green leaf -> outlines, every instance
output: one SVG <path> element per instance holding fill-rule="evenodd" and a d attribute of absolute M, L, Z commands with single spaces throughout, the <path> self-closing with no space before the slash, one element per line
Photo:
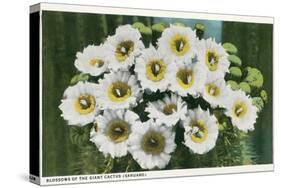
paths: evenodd
<path fill-rule="evenodd" d="M 80 74 L 78 77 L 78 81 L 85 81 L 89 79 L 89 75 L 87 74 Z"/>
<path fill-rule="evenodd" d="M 268 96 L 266 91 L 264 90 L 263 89 L 260 93 L 260 97 L 262 98 L 265 103 L 269 102 L 268 101 Z"/>
<path fill-rule="evenodd" d="M 242 72 L 240 68 L 238 67 L 231 67 L 229 70 L 231 75 L 237 78 L 240 78 L 242 76 Z"/>
<path fill-rule="evenodd" d="M 201 23 L 196 23 L 195 25 L 195 29 L 198 30 L 205 31 L 205 25 Z"/>
<path fill-rule="evenodd" d="M 234 55 L 229 55 L 228 58 L 229 61 L 233 64 L 237 66 L 241 66 L 242 65 L 242 61 L 241 60 L 238 56 Z"/>
<path fill-rule="evenodd" d="M 234 90 L 238 90 L 239 88 L 239 87 L 238 83 L 232 80 L 228 80 L 230 81 L 227 81 L 227 85 L 231 85 L 229 86 Z"/>
<path fill-rule="evenodd" d="M 141 22 L 136 22 L 131 26 L 136 29 L 140 29 L 146 26 Z"/>
<path fill-rule="evenodd" d="M 199 39 L 200 41 L 202 39 L 204 35 L 205 27 L 202 23 L 196 23 L 194 27 L 196 31 L 196 35 Z"/>
<path fill-rule="evenodd" d="M 139 29 L 139 30 L 141 34 L 150 35 L 152 35 L 152 31 L 150 27 L 147 27 L 145 26 Z"/>
<path fill-rule="evenodd" d="M 241 82 L 239 85 L 240 89 L 246 93 L 249 94 L 251 93 L 251 88 L 249 84 L 245 82 Z"/>
<path fill-rule="evenodd" d="M 253 105 L 255 105 L 259 110 L 260 111 L 263 109 L 264 105 L 263 99 L 260 97 L 256 97 L 252 98 L 252 100 Z"/>
<path fill-rule="evenodd" d="M 74 76 L 73 76 L 70 82 L 71 85 L 74 85 L 80 81 L 86 81 L 90 78 L 88 74 L 86 74 L 80 73 L 82 74 L 78 74 Z"/>
<path fill-rule="evenodd" d="M 263 86 L 263 82 L 264 82 L 262 73 L 256 68 L 247 67 L 246 69 L 247 71 L 247 75 L 245 79 L 246 82 L 249 83 L 250 86 L 257 88 L 261 88 Z"/>
<path fill-rule="evenodd" d="M 234 44 L 227 42 L 223 44 L 223 48 L 228 52 L 231 54 L 235 54 L 239 51 L 238 50 Z"/>
<path fill-rule="evenodd" d="M 70 82 L 71 85 L 75 85 L 78 81 L 78 79 L 79 75 L 74 75 L 76 76 L 73 76 Z"/>
<path fill-rule="evenodd" d="M 165 28 L 165 25 L 162 23 L 156 23 L 158 24 L 153 24 L 152 26 L 152 30 L 158 32 L 163 32 Z"/>

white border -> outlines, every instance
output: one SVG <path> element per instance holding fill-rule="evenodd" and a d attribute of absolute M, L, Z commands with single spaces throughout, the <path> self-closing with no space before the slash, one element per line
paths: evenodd
<path fill-rule="evenodd" d="M 141 179 L 163 178 L 182 177 L 204 175 L 212 175 L 236 173 L 262 172 L 273 171 L 274 169 L 274 164 L 237 166 L 225 167 L 201 168 L 174 170 L 151 171 L 123 173 L 107 174 L 102 174 L 102 176 L 111 175 L 119 175 L 144 173 L 146 177 L 130 177 L 132 178 L 125 177 L 108 179 L 90 180 L 59 182 L 47 182 L 47 179 L 52 178 L 68 178 L 72 179 L 84 177 L 96 176 L 94 175 L 64 176 L 50 177 L 42 177 L 42 171 L 43 167 L 42 162 L 42 122 L 42 91 L 43 91 L 42 74 L 42 11 L 52 11 L 73 12 L 86 13 L 109 14 L 124 15 L 147 16 L 157 17 L 180 18 L 198 19 L 211 20 L 255 23 L 272 24 L 274 23 L 274 17 L 247 16 L 204 13 L 184 12 L 164 10 L 151 10 L 127 8 L 108 7 L 85 5 L 59 4 L 53 3 L 40 3 L 30 7 L 30 13 L 39 11 L 40 15 L 40 64 L 40 92 L 39 90 L 40 98 L 40 123 L 39 127 L 40 137 L 40 146 L 39 150 L 40 154 L 39 177 L 33 176 L 37 179 L 31 182 L 43 185 L 72 184 L 70 183 L 85 183 L 109 181 L 134 180 Z"/>
<path fill-rule="evenodd" d="M 144 9 L 116 7 L 95 6 L 91 5 L 58 4 L 54 3 L 40 3 L 41 10 L 52 11 L 74 12 L 85 13 L 109 14 L 123 15 L 146 16 L 157 17 L 180 18 L 198 19 L 226 21 L 243 22 L 258 23 L 273 24 L 275 18 L 271 17 L 252 16 L 236 15 L 218 14 L 206 13 L 186 12 L 182 11 L 160 10 Z"/>
<path fill-rule="evenodd" d="M 40 70 L 39 79 L 40 84 L 39 97 L 39 103 L 40 111 L 39 122 L 40 120 L 39 133 L 40 133 L 39 138 L 40 143 L 39 148 L 39 153 L 40 157 L 39 162 L 39 181 L 41 185 L 43 165 L 42 163 L 43 153 L 42 155 L 43 149 L 43 140 L 42 142 L 43 136 L 43 115 L 43 98 L 43 70 L 42 55 L 43 47 L 42 49 L 43 44 L 42 35 L 42 14 L 41 3 L 39 12 L 40 16 L 39 30 L 40 34 L 39 35 L 40 38 L 39 43 L 40 41 L 39 52 L 39 72 Z"/>
<path fill-rule="evenodd" d="M 209 175 L 218 175 L 234 173 L 238 173 L 261 172 L 268 172 L 273 171 L 274 167 L 271 163 L 268 165 L 253 165 L 225 167 L 203 168 L 184 169 L 174 170 L 150 171 L 136 172 L 124 173 L 104 174 L 86 175 L 68 176 L 64 176 L 42 177 L 40 185 L 51 185 L 70 184 L 87 183 L 104 182 L 113 181 L 136 180 L 163 178 L 186 177 L 190 176 Z M 100 177 L 98 178 L 92 178 L 94 177 Z"/>

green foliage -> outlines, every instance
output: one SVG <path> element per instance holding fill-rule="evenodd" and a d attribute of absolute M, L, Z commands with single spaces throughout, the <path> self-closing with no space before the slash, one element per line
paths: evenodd
<path fill-rule="evenodd" d="M 146 35 L 152 35 L 152 31 L 150 27 L 142 27 L 140 30 L 141 34 Z"/>
<path fill-rule="evenodd" d="M 260 97 L 254 97 L 253 99 L 252 97 L 252 102 L 259 110 L 260 112 L 262 110 L 264 106 L 264 102 L 262 98 Z"/>
<path fill-rule="evenodd" d="M 231 75 L 236 78 L 240 78 L 242 76 L 242 72 L 240 68 L 238 67 L 230 67 L 230 69 L 229 70 Z"/>
<path fill-rule="evenodd" d="M 256 156 L 255 150 L 253 145 L 249 145 L 248 142 L 249 136 L 245 133 L 241 131 L 239 131 L 236 127 L 232 126 L 230 119 L 223 114 L 223 112 L 221 112 L 221 118 L 218 118 L 219 124 L 219 130 L 220 128 L 219 137 L 215 148 L 216 150 L 217 157 L 218 163 L 217 161 L 218 166 L 228 166 L 246 164 L 254 164 L 254 157 L 252 156 Z"/>
<path fill-rule="evenodd" d="M 92 126 L 91 124 L 86 126 L 81 127 L 77 126 L 70 126 L 70 130 L 69 135 L 71 143 L 76 145 L 79 146 L 84 145 L 89 143 L 90 129 L 91 131 Z"/>
<path fill-rule="evenodd" d="M 236 90 L 238 90 L 240 88 L 237 82 L 236 82 L 232 80 L 228 80 L 227 83 L 227 85 L 230 85 L 231 89 Z"/>
<path fill-rule="evenodd" d="M 229 55 L 228 58 L 228 60 L 235 66 L 241 66 L 242 64 L 242 63 L 241 59 L 237 56 L 232 54 L 233 55 Z"/>
<path fill-rule="evenodd" d="M 165 26 L 163 23 L 155 23 L 157 24 L 153 24 L 152 27 L 153 32 L 163 32 L 166 27 Z"/>
<path fill-rule="evenodd" d="M 146 26 L 141 22 L 135 22 L 132 26 L 133 28 L 140 29 Z"/>
<path fill-rule="evenodd" d="M 152 27 L 152 44 L 155 45 L 156 45 L 158 38 L 161 37 L 162 33 L 166 27 L 166 25 L 162 23 L 155 23 L 157 24 L 153 24 Z"/>
<path fill-rule="evenodd" d="M 251 92 L 251 88 L 249 84 L 245 82 L 241 82 L 240 84 L 239 82 L 239 88 L 247 94 L 250 94 Z"/>
<path fill-rule="evenodd" d="M 71 85 L 74 85 L 80 81 L 86 81 L 90 78 L 88 74 L 85 74 L 82 73 L 78 74 L 72 77 L 71 81 L 70 82 Z"/>
<path fill-rule="evenodd" d="M 206 31 L 205 30 L 205 25 L 201 23 L 196 23 L 195 25 L 195 29 L 198 30 Z"/>
<path fill-rule="evenodd" d="M 73 174 L 77 175 L 86 174 L 93 174 L 104 173 L 105 169 L 109 168 L 108 166 L 108 162 L 102 153 L 98 151 L 94 144 L 89 144 L 84 147 L 79 147 L 77 153 L 78 153 L 78 157 L 76 159 L 72 164 Z"/>
<path fill-rule="evenodd" d="M 261 88 L 263 86 L 263 82 L 264 82 L 262 73 L 256 68 L 247 67 L 246 69 L 247 73 L 247 75 L 245 79 L 245 81 L 249 83 L 250 86 L 257 88 Z"/>
<path fill-rule="evenodd" d="M 201 40 L 203 38 L 205 30 L 206 29 L 204 24 L 200 23 L 196 23 L 194 27 L 194 28 L 196 31 L 196 36 Z"/>
<path fill-rule="evenodd" d="M 143 42 L 146 47 L 149 47 L 150 43 L 152 40 L 152 31 L 151 27 L 147 26 L 146 26 L 141 22 L 136 22 L 131 26 L 139 30 L 142 36 L 142 38 Z"/>
<path fill-rule="evenodd" d="M 265 90 L 261 90 L 260 95 L 260 96 L 263 100 L 266 104 L 268 101 L 268 96 L 266 91 Z"/>
<path fill-rule="evenodd" d="M 237 47 L 233 44 L 228 42 L 227 42 L 223 44 L 223 48 L 229 53 L 232 54 L 236 54 L 238 51 Z"/>

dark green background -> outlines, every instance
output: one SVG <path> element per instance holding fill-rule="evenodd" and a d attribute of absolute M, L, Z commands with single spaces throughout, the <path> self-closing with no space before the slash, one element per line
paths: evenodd
<path fill-rule="evenodd" d="M 74 65 L 77 51 L 81 51 L 86 46 L 90 44 L 98 44 L 104 41 L 105 37 L 114 33 L 115 28 L 119 25 L 124 24 L 130 24 L 136 21 L 141 21 L 149 26 L 154 23 L 156 19 L 149 17 L 123 16 L 87 14 L 77 13 L 53 12 L 44 11 L 43 14 L 43 109 L 43 176 L 49 176 L 70 175 L 72 172 L 72 165 L 75 161 L 77 157 L 77 148 L 70 142 L 69 135 L 69 127 L 60 115 L 61 113 L 58 107 L 64 91 L 69 85 L 71 79 L 77 72 Z M 263 72 L 265 83 L 265 88 L 269 96 L 269 102 L 259 116 L 255 131 L 250 133 L 250 139 L 253 144 L 257 154 L 257 163 L 262 164 L 272 163 L 272 64 L 272 24 L 266 24 L 244 23 L 234 22 L 224 22 L 217 28 L 213 27 L 211 31 L 206 31 L 209 36 L 216 29 L 221 31 L 221 41 L 234 43 L 239 48 L 239 55 L 243 61 L 243 65 L 250 65 L 258 68 Z M 187 23 L 185 19 L 177 19 L 177 22 L 181 21 Z M 211 24 L 218 21 L 207 21 Z M 173 18 L 166 21 L 173 22 Z"/>

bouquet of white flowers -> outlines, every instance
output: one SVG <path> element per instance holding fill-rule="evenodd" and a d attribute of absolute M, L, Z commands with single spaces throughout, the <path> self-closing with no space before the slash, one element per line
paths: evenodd
<path fill-rule="evenodd" d="M 215 150 L 216 166 L 235 164 L 235 160 L 246 153 L 240 150 L 237 154 L 237 147 L 249 147 L 244 144 L 248 131 L 253 131 L 260 112 L 267 100 L 267 94 L 263 88 L 263 76 L 258 69 L 251 67 L 243 67 L 241 59 L 237 55 L 238 50 L 234 45 L 228 42 L 223 44 L 217 43 L 214 38 L 204 39 L 204 25 L 198 24 L 193 28 L 178 24 L 169 25 L 158 23 L 149 28 L 140 22 L 136 22 L 132 25 L 122 25 L 117 28 L 113 36 L 108 36 L 101 45 L 88 45 L 82 52 L 78 52 L 74 64 L 80 73 L 73 77 L 69 86 L 65 91 L 59 107 L 62 113 L 62 117 L 71 125 L 71 141 L 78 145 L 82 145 L 80 165 L 78 173 L 86 173 L 128 171 L 135 171 L 145 169 L 165 169 L 183 168 L 182 163 L 193 163 L 193 167 L 205 165 L 197 159 L 203 159 L 205 155 Z M 250 163 L 251 158 L 244 157 L 244 163 Z"/>

